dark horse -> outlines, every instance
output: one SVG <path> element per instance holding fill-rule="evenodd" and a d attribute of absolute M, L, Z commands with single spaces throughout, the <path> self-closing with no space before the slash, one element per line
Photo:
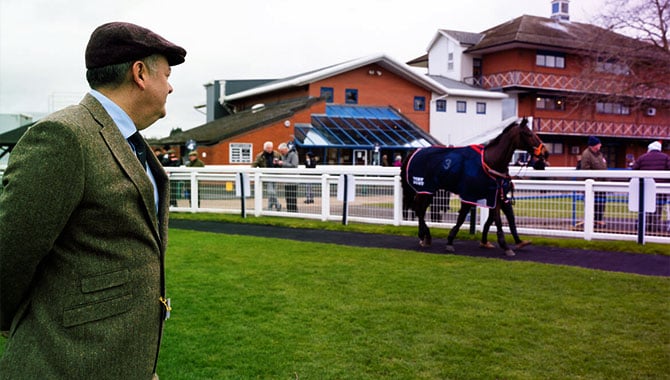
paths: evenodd
<path fill-rule="evenodd" d="M 508 125 L 502 133 L 486 145 L 472 145 L 464 147 L 452 147 L 436 146 L 420 149 L 406 159 L 401 168 L 401 178 L 403 189 L 403 208 L 413 209 L 419 221 L 419 230 L 420 246 L 430 246 L 432 242 L 430 231 L 425 221 L 426 211 L 436 191 L 442 189 L 459 195 L 464 202 L 485 207 L 492 208 L 499 246 L 511 257 L 514 253 L 505 242 L 500 213 L 500 204 L 503 182 L 509 180 L 508 167 L 515 150 L 520 149 L 524 150 L 534 157 L 544 157 L 548 155 L 546 148 L 538 136 L 529 129 L 527 118 Z M 453 252 L 453 240 L 467 214 L 467 210 L 459 214 L 457 224 L 450 232 L 447 250 Z"/>

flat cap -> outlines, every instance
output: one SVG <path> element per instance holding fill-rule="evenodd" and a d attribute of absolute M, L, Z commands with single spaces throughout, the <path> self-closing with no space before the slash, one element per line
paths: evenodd
<path fill-rule="evenodd" d="M 93 31 L 88 43 L 85 54 L 85 62 L 87 70 L 142 59 L 154 54 L 160 54 L 166 57 L 169 65 L 174 66 L 184 62 L 186 53 L 185 49 L 168 41 L 159 35 L 143 27 L 134 24 L 122 22 L 111 22 L 100 26 Z"/>

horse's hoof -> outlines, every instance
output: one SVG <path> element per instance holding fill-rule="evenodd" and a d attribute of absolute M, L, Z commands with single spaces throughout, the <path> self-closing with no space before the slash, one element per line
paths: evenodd
<path fill-rule="evenodd" d="M 511 257 L 515 256 L 515 252 L 511 249 L 507 249 L 506 251 L 505 249 L 505 255 L 509 257 Z"/>
<path fill-rule="evenodd" d="M 489 242 L 483 243 L 481 241 L 479 247 L 481 248 L 490 249 L 495 248 L 493 244 Z"/>
<path fill-rule="evenodd" d="M 456 252 L 455 251 L 455 249 L 453 245 L 447 245 L 446 247 L 446 251 L 452 253 Z"/>
<path fill-rule="evenodd" d="M 420 240 L 419 243 L 420 246 L 426 248 L 426 247 L 430 247 L 431 245 L 431 243 L 424 240 Z"/>

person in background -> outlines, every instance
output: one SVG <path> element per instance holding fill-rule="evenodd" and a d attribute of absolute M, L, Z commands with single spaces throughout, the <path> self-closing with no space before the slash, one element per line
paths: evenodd
<path fill-rule="evenodd" d="M 402 156 L 398 154 L 398 155 L 395 156 L 393 164 L 394 167 L 398 167 L 402 166 Z"/>
<path fill-rule="evenodd" d="M 178 202 L 177 204 L 178 199 L 182 197 L 181 192 L 184 185 L 182 181 L 178 181 L 170 180 L 170 206 L 178 207 Z M 162 162 L 163 166 L 168 167 L 178 167 L 181 165 L 181 161 L 177 155 L 174 149 L 168 149 L 166 154 Z"/>
<path fill-rule="evenodd" d="M 0 364 L 0 379 L 158 379 L 155 373 L 164 324 L 172 308 L 165 294 L 164 260 L 167 248 L 169 187 L 167 175 L 139 132 L 166 115 L 165 103 L 173 89 L 168 81 L 172 66 L 184 63 L 187 51 L 147 29 L 130 23 L 112 22 L 100 26 L 93 31 L 85 51 L 86 78 L 91 88 L 79 103 L 47 116 L 28 129 L 14 149 L 2 180 L 3 190 L 0 194 L 0 329 L 9 332 Z"/>
<path fill-rule="evenodd" d="M 654 141 L 648 145 L 648 151 L 637 159 L 633 166 L 633 170 L 670 170 L 670 156 L 662 152 L 662 145 L 660 141 Z M 656 194 L 656 205 L 654 213 L 646 213 L 646 230 L 652 232 L 660 232 L 664 231 L 662 217 L 663 209 L 668 201 L 668 194 Z M 658 179 L 657 182 L 669 182 L 666 180 Z"/>
<path fill-rule="evenodd" d="M 582 152 L 580 164 L 581 170 L 607 170 L 607 162 L 601 151 L 601 142 L 596 136 L 590 136 L 587 141 L 588 147 Z M 604 227 L 606 224 L 604 218 L 606 199 L 606 192 L 595 192 L 594 221 L 596 226 Z"/>
<path fill-rule="evenodd" d="M 382 166 L 390 166 L 388 158 L 388 155 L 384 154 L 383 156 L 382 154 L 381 165 Z"/>
<path fill-rule="evenodd" d="M 309 169 L 315 168 L 317 164 L 317 161 L 313 154 L 310 150 L 306 155 L 305 163 L 305 167 Z M 306 199 L 303 203 L 309 204 L 313 204 L 314 202 L 312 183 L 306 183 Z"/>
<path fill-rule="evenodd" d="M 206 167 L 203 161 L 199 159 L 197 150 L 194 150 L 188 153 L 188 161 L 185 166 L 188 167 Z M 185 181 L 184 183 L 185 189 L 184 194 L 186 199 L 190 202 L 191 194 L 191 181 Z M 198 207 L 200 207 L 200 193 L 198 196 Z"/>
<path fill-rule="evenodd" d="M 270 140 L 263 143 L 263 151 L 256 156 L 252 167 L 269 168 L 278 167 L 281 157 L 280 153 L 274 150 L 274 145 Z M 278 212 L 281 210 L 281 204 L 278 202 L 276 190 L 276 184 L 273 182 L 265 182 L 266 188 L 266 192 L 268 196 L 268 209 L 271 210 L 274 206 Z"/>
<path fill-rule="evenodd" d="M 297 168 L 299 163 L 298 155 L 295 149 L 290 149 L 287 143 L 281 143 L 278 148 L 281 158 L 278 164 L 279 167 L 288 168 Z M 297 183 L 287 183 L 285 186 L 285 192 L 287 211 L 290 212 L 297 212 Z"/>
<path fill-rule="evenodd" d="M 198 154 L 198 152 L 194 150 L 189 153 L 188 156 L 189 162 L 185 165 L 188 167 L 205 167 L 205 165 L 203 161 L 199 159 Z"/>

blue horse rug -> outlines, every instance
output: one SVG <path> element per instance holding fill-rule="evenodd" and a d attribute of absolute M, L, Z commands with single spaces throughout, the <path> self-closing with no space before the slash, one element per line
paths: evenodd
<path fill-rule="evenodd" d="M 496 178 L 485 171 L 483 160 L 483 145 L 472 145 L 464 147 L 450 147 L 436 146 L 419 149 L 408 160 L 405 181 L 418 193 L 433 194 L 440 188 L 459 195 L 463 202 L 494 209 L 498 198 L 497 193 L 503 178 Z"/>

